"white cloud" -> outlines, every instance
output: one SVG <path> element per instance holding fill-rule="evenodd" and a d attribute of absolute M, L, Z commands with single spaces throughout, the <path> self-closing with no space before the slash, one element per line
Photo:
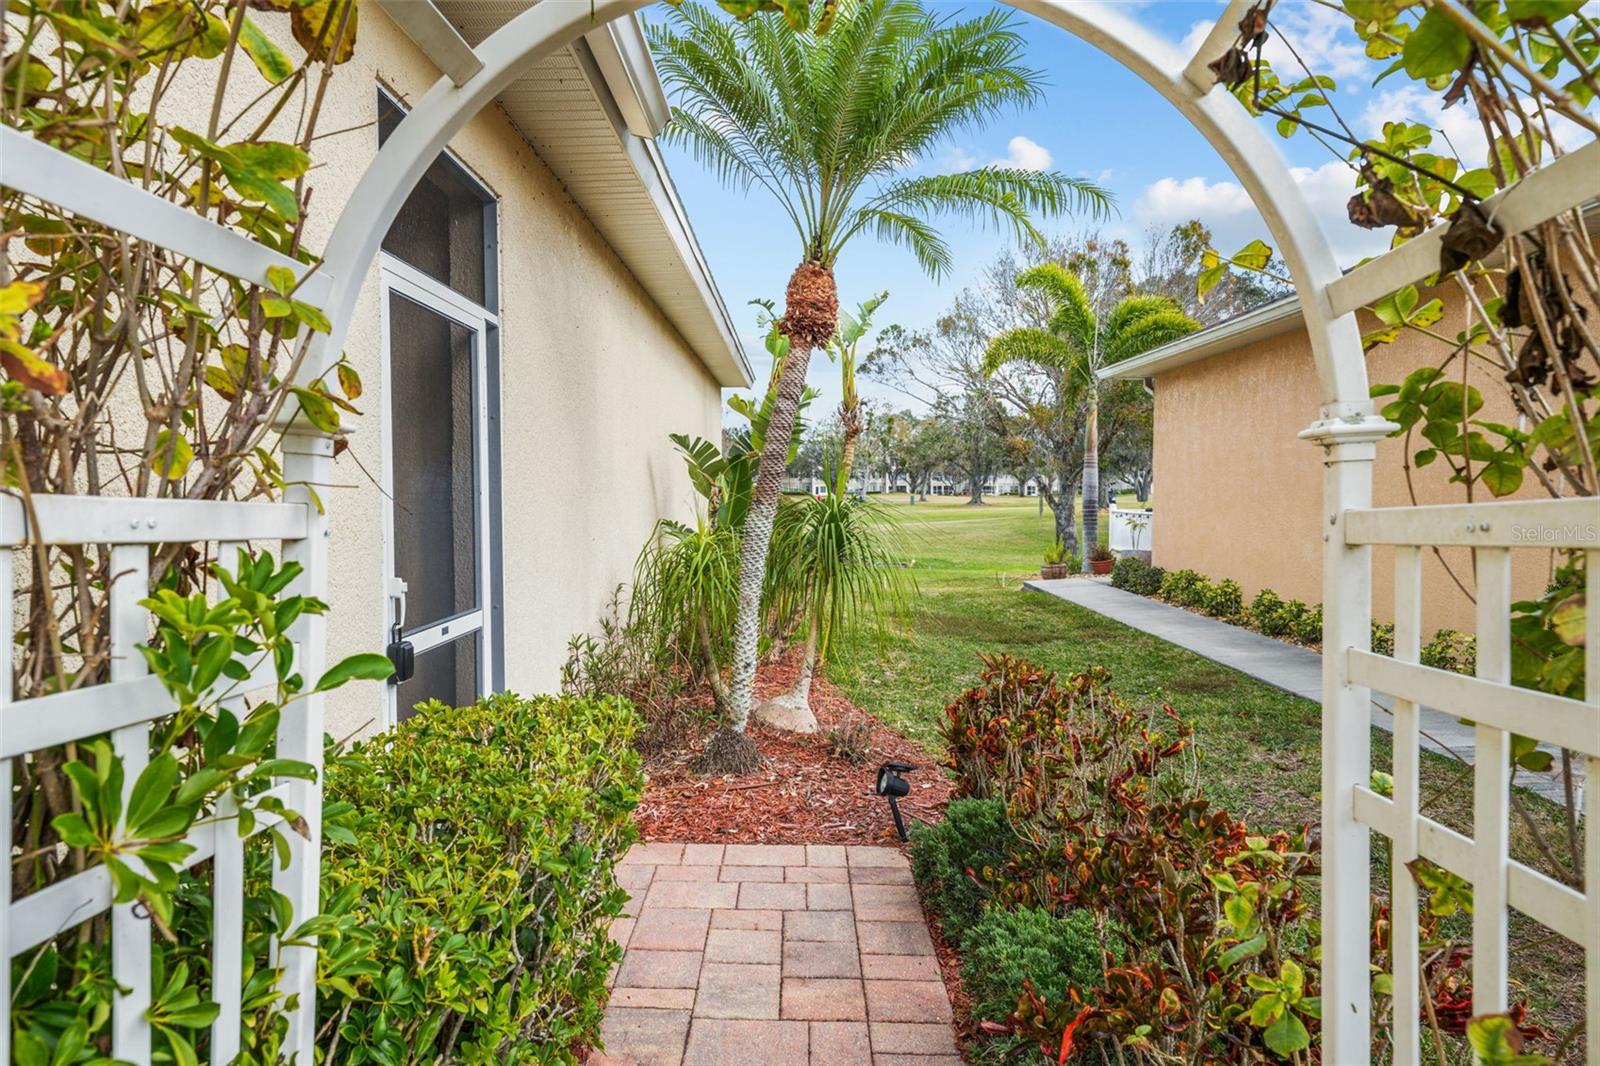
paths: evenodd
<path fill-rule="evenodd" d="M 1246 190 L 1232 180 L 1210 181 L 1198 176 L 1186 178 L 1166 177 L 1146 186 L 1135 203 L 1132 215 L 1141 228 L 1156 227 L 1163 229 L 1192 219 L 1202 220 L 1212 231 L 1217 247 L 1228 253 L 1259 237 L 1275 244 Z M 1319 167 L 1293 167 L 1289 173 L 1307 199 L 1340 264 L 1348 266 L 1363 257 L 1381 252 L 1388 246 L 1390 231 L 1367 231 L 1349 224 L 1345 203 L 1354 192 L 1354 175 L 1342 162 L 1333 161 Z"/>
<path fill-rule="evenodd" d="M 1052 152 L 1025 136 L 1018 135 L 1011 138 L 1007 146 L 1007 155 L 1003 158 L 994 160 L 991 165 L 1001 167 L 1034 171 L 1043 171 L 1049 169 L 1053 161 Z"/>
<path fill-rule="evenodd" d="M 976 168 L 979 164 L 978 158 L 967 150 L 957 147 L 951 147 L 939 159 L 940 169 L 945 172 L 961 172 Z"/>

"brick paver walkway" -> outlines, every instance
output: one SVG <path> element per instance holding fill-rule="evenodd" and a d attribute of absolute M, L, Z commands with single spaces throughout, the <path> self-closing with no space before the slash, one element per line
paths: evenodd
<path fill-rule="evenodd" d="M 961 1066 L 951 1024 L 951 1010 L 904 854 L 893 848 L 826 845 L 714 845 L 653 843 L 638 845 L 626 856 L 617 876 L 633 898 L 612 934 L 625 949 L 603 1027 L 606 1053 L 589 1060 L 595 1066 Z"/>

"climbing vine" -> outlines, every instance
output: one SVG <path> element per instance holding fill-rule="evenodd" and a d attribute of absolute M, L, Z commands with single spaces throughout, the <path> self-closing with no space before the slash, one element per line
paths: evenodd
<path fill-rule="evenodd" d="M 0 469 L 5 491 L 29 511 L 40 496 L 124 496 L 196 500 L 275 499 L 287 485 L 279 459 L 281 436 L 302 421 L 337 440 L 362 391 L 358 374 L 342 361 L 324 382 L 298 380 L 312 336 L 331 327 L 289 268 L 273 268 L 262 284 L 218 274 L 197 261 L 9 188 L 0 191 L 0 369 Z M 218 560 L 201 544 L 161 544 L 151 552 L 151 587 L 136 590 L 153 621 L 139 650 L 177 709 L 152 723 L 147 765 L 135 774 L 103 735 L 13 759 L 9 877 L 13 898 L 24 898 L 98 865 L 110 875 L 114 900 L 149 916 L 155 941 L 150 1021 L 158 1060 L 192 1064 L 205 1050 L 217 1011 L 210 988 L 209 862 L 197 862 L 191 833 L 212 824 L 285 862 L 288 837 L 306 824 L 269 786 L 313 771 L 274 752 L 278 719 L 295 700 L 391 669 L 383 656 L 354 655 L 318 678 L 300 676 L 288 634 L 298 619 L 326 611 L 324 603 L 291 591 L 300 566 L 259 549 Z M 318 122 L 337 67 L 353 54 L 358 14 L 353 0 L 16 0 L 5 7 L 0 66 L 0 119 L 11 129 L 314 268 L 317 257 L 304 241 L 313 196 L 307 179 L 323 132 Z M 19 700 L 87 688 L 110 678 L 109 593 L 120 580 L 107 546 L 38 544 L 17 553 L 28 568 L 9 680 Z M 11 1047 L 21 1064 L 107 1061 L 111 1005 L 120 991 L 110 975 L 109 915 L 69 927 L 12 961 Z M 283 1029 L 275 952 L 308 929 L 261 873 L 246 886 L 244 1062 L 274 1062 Z"/>
<path fill-rule="evenodd" d="M 1245 14 L 1232 47 L 1211 62 L 1212 71 L 1252 113 L 1273 119 L 1281 137 L 1313 136 L 1351 168 L 1356 189 L 1346 208 L 1352 225 L 1391 230 L 1396 247 L 1437 226 L 1443 237 L 1436 271 L 1369 304 L 1368 352 L 1412 334 L 1425 338 L 1426 361 L 1399 381 L 1373 385 L 1372 394 L 1405 443 L 1407 485 L 1418 470 L 1437 465 L 1466 500 L 1510 496 L 1532 484 L 1554 499 L 1600 496 L 1600 335 L 1591 312 L 1600 305 L 1600 257 L 1582 204 L 1521 231 L 1510 231 L 1497 216 L 1490 197 L 1600 137 L 1593 104 L 1600 89 L 1600 27 L 1580 0 L 1343 0 L 1323 4 L 1343 13 L 1369 57 L 1384 64 L 1374 82 L 1403 77 L 1444 110 L 1469 109 L 1477 132 L 1471 143 L 1457 143 L 1430 125 L 1401 118 L 1384 122 L 1379 137 L 1358 138 L 1334 105 L 1335 80 L 1313 70 L 1271 19 L 1275 0 L 1264 0 Z M 1513 682 L 1574 698 L 1585 693 L 1585 570 L 1582 552 L 1553 552 L 1545 593 L 1512 608 Z M 1510 748 L 1515 770 L 1558 773 L 1566 788 L 1558 829 L 1545 830 L 1514 794 L 1512 805 L 1532 836 L 1546 871 L 1575 887 L 1584 883 L 1575 753 L 1538 750 L 1530 738 L 1515 737 Z M 1234 269 L 1265 270 L 1272 250 L 1259 240 L 1230 256 L 1207 251 L 1201 293 Z M 1520 1027 L 1510 1022 L 1479 1034 L 1495 1046 L 1474 1048 L 1482 1061 L 1519 1061 Z M 1464 893 L 1470 910 L 1471 887 L 1458 879 L 1418 879 L 1438 908 L 1450 891 Z M 1276 35 L 1297 69 L 1276 71 L 1261 52 Z M 1452 334 L 1443 324 L 1452 290 L 1466 311 L 1464 328 Z M 1582 1022 L 1556 1045 L 1564 1051 L 1581 1035 Z M 1510 421 L 1491 419 L 1485 408 L 1513 411 Z M 1484 393 L 1486 379 L 1501 393 L 1493 407 Z M 1470 577 L 1450 572 L 1470 597 Z M 1454 948 L 1445 937 L 1434 948 L 1448 955 Z"/>

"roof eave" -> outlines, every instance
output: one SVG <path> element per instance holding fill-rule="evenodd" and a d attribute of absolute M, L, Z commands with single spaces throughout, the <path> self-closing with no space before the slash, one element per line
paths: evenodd
<path fill-rule="evenodd" d="M 599 30 L 585 36 L 583 43 L 604 84 L 594 84 L 595 91 L 606 96 L 614 114 L 616 134 L 632 166 L 648 194 L 719 335 L 721 351 L 699 353 L 721 385 L 734 388 L 750 387 L 754 380 L 754 373 L 654 138 L 634 134 L 627 116 L 631 110 L 644 114 L 655 110 L 650 98 L 659 97 L 660 107 L 665 108 L 665 96 L 635 17 L 631 16 L 608 23 L 607 30 L 624 23 L 633 33 L 617 35 L 625 40 L 637 39 L 639 48 L 621 48 L 614 54 L 628 65 L 627 76 L 613 81 L 592 42 Z M 580 47 L 574 50 L 582 58 L 585 49 Z M 608 45 L 617 39 L 607 37 Z"/>
<path fill-rule="evenodd" d="M 629 133 L 639 138 L 652 139 L 661 133 L 670 118 L 670 107 L 649 53 L 649 49 L 638 20 L 632 16 L 611 21 L 584 36 L 609 91 L 623 118 Z"/>

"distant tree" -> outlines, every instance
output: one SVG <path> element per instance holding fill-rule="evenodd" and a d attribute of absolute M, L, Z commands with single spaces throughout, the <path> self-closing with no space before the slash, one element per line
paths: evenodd
<path fill-rule="evenodd" d="M 840 453 L 843 433 L 837 418 L 830 418 L 813 426 L 806 427 L 786 471 L 789 477 L 804 480 L 814 479 L 828 480 L 837 466 L 837 458 Z"/>
<path fill-rule="evenodd" d="M 1048 299 L 1052 310 L 1046 327 L 1016 327 L 995 337 L 988 347 L 984 367 L 991 375 L 1008 366 L 1022 365 L 1055 380 L 1063 403 L 1085 411 L 1085 439 L 1083 455 L 1084 535 L 1087 545 L 1097 545 L 1101 488 L 1099 478 L 1099 417 L 1103 393 L 1122 404 L 1130 391 L 1144 389 L 1140 382 L 1102 382 L 1097 375 L 1102 369 L 1191 333 L 1201 327 L 1167 297 L 1137 294 L 1126 295 L 1103 312 L 1094 302 L 1096 293 L 1067 267 L 1047 262 L 1018 274 L 1017 285 Z"/>
<path fill-rule="evenodd" d="M 884 479 L 887 491 L 894 491 L 899 479 L 907 473 L 907 456 L 911 434 L 918 419 L 908 410 L 897 411 L 885 403 L 868 401 L 865 407 L 866 428 L 862 440 L 862 447 L 871 470 Z"/>
<path fill-rule="evenodd" d="M 1150 500 L 1153 481 L 1153 440 L 1152 433 L 1153 419 L 1136 420 L 1130 419 L 1126 432 L 1122 433 L 1113 446 L 1105 450 L 1102 461 L 1107 473 L 1108 483 L 1121 482 L 1128 485 L 1141 501 Z"/>

